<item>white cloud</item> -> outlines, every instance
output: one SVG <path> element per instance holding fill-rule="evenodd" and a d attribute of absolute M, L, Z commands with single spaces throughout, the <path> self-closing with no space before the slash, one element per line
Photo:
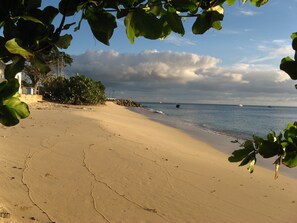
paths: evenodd
<path fill-rule="evenodd" d="M 216 58 L 187 53 L 176 53 L 169 51 L 161 52 L 154 50 L 147 50 L 137 54 L 120 54 L 114 51 L 88 51 L 82 55 L 74 57 L 74 62 L 71 68 L 72 71 L 86 73 L 94 78 L 102 78 L 108 81 L 116 81 L 120 80 L 125 81 L 145 80 L 156 81 L 160 81 L 164 80 L 179 83 L 186 83 L 204 78 L 204 73 L 211 69 L 215 68 L 220 61 Z"/>
<path fill-rule="evenodd" d="M 241 63 L 235 64 L 229 67 L 222 67 L 220 59 L 208 56 L 203 56 L 196 54 L 181 52 L 147 50 L 140 53 L 121 53 L 114 51 L 88 51 L 81 55 L 77 56 L 73 56 L 74 61 L 71 67 L 66 68 L 69 74 L 82 73 L 96 80 L 100 80 L 106 85 L 107 89 L 114 89 L 118 92 L 124 92 L 123 97 L 130 97 L 141 101 L 145 100 L 156 101 L 163 100 L 164 97 L 172 101 L 179 100 L 193 102 L 196 100 L 203 101 L 208 101 L 221 100 L 224 102 L 236 98 L 249 99 L 254 98 L 254 101 L 274 96 L 278 100 L 281 96 L 286 95 L 286 97 L 294 91 L 294 85 L 285 73 L 280 72 L 278 68 L 269 65 L 245 63 Z"/>
<path fill-rule="evenodd" d="M 245 80 L 243 80 L 243 75 L 238 73 L 225 73 L 224 75 L 225 77 L 229 77 L 230 78 L 232 82 L 243 83 L 249 83 L 249 81 Z"/>
<path fill-rule="evenodd" d="M 167 42 L 177 46 L 192 46 L 197 44 L 195 42 L 184 37 L 181 37 L 175 34 L 171 34 L 171 35 L 164 39 L 164 42 Z"/>
<path fill-rule="evenodd" d="M 277 40 L 272 40 L 273 43 L 279 44 L 283 44 L 287 43 L 287 40 L 285 39 L 275 39 Z"/>
<path fill-rule="evenodd" d="M 243 15 L 248 16 L 253 16 L 257 13 L 256 12 L 249 10 L 242 10 L 239 12 Z"/>
<path fill-rule="evenodd" d="M 276 78 L 275 82 L 284 82 L 288 80 L 290 80 L 290 78 L 288 74 L 281 70 L 279 70 L 278 72 L 277 70 L 278 76 Z"/>
<path fill-rule="evenodd" d="M 258 50 L 263 52 L 267 53 L 268 57 L 274 58 L 281 57 L 291 54 L 292 54 L 293 51 L 291 45 L 290 45 L 286 44 L 288 45 L 284 45 L 277 47 L 271 47 L 264 45 L 260 45 L 258 46 Z M 281 42 L 276 42 L 279 43 Z"/>
<path fill-rule="evenodd" d="M 279 39 L 277 40 L 266 41 L 260 44 L 256 47 L 257 51 L 255 51 L 255 56 L 245 57 L 240 60 L 240 62 L 253 64 L 256 63 L 262 63 L 271 61 L 275 60 L 279 61 L 284 57 L 288 56 L 293 56 L 294 51 L 292 49 L 291 43 L 290 45 L 287 40 L 283 40 Z"/>

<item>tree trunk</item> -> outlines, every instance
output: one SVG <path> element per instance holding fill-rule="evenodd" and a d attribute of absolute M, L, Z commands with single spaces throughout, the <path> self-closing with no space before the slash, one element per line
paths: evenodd
<path fill-rule="evenodd" d="M 37 93 L 38 86 L 39 80 L 37 81 L 33 83 L 32 82 L 33 88 L 33 94 L 36 95 Z"/>

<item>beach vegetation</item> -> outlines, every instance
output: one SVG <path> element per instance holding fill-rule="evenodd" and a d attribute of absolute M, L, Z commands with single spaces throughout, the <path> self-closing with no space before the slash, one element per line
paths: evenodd
<path fill-rule="evenodd" d="M 43 83 L 43 95 L 45 99 L 65 104 L 84 105 L 92 105 L 102 103 L 104 103 L 105 99 L 105 86 L 99 81 L 95 81 L 81 74 L 77 74 L 77 75 L 67 78 L 60 76 L 56 76 L 52 75 L 45 79 Z"/>

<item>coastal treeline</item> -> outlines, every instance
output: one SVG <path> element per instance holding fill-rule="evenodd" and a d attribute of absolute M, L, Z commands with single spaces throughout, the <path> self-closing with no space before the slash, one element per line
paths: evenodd
<path fill-rule="evenodd" d="M 92 105 L 102 103 L 104 103 L 105 99 L 105 86 L 99 81 L 95 81 L 81 74 L 78 74 L 69 78 L 61 76 L 55 76 L 53 75 L 48 77 L 43 81 L 43 85 L 42 92 L 44 99 L 60 103 L 68 104 L 81 105 Z"/>

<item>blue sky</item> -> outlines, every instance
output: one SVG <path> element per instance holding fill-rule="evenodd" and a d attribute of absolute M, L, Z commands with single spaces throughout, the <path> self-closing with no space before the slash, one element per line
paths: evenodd
<path fill-rule="evenodd" d="M 74 61 L 71 67 L 65 68 L 64 72 L 71 76 L 77 73 L 85 74 L 97 80 L 101 80 L 107 87 L 107 96 L 114 96 L 134 99 L 140 101 L 151 101 L 180 102 L 249 104 L 284 105 L 297 105 L 297 92 L 294 87 L 295 82 L 290 80 L 287 75 L 279 71 L 280 60 L 287 55 L 293 56 L 290 34 L 297 31 L 297 0 L 271 0 L 267 4 L 258 8 L 249 4 L 241 5 L 239 1 L 230 7 L 225 5 L 225 17 L 223 23 L 223 29 L 219 31 L 209 30 L 205 35 L 195 35 L 191 33 L 191 27 L 193 20 L 187 19 L 185 23 L 186 35 L 182 37 L 174 34 L 164 40 L 148 40 L 141 38 L 135 40 L 135 44 L 131 45 L 125 34 L 125 28 L 122 21 L 118 21 L 118 27 L 114 33 L 109 46 L 104 45 L 95 40 L 86 22 L 82 24 L 81 30 L 72 34 L 74 38 L 72 44 L 66 52 L 73 55 Z M 80 19 L 76 15 L 73 19 L 69 17 L 68 22 Z"/>

